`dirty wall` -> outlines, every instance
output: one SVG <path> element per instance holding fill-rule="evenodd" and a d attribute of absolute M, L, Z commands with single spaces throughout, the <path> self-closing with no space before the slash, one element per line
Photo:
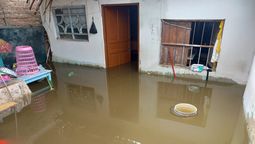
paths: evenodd
<path fill-rule="evenodd" d="M 4 61 L 5 66 L 9 67 L 10 69 L 12 66 L 14 62 L 15 64 L 15 47 L 19 45 L 29 45 L 33 47 L 34 52 L 37 59 L 38 63 L 44 63 L 46 58 L 45 41 L 45 31 L 41 23 L 41 18 L 39 12 L 36 12 L 34 6 L 30 11 L 29 6 L 31 4 L 27 3 L 26 4 L 26 0 L 0 0 L 0 40 L 4 43 L 2 44 L 7 43 L 11 44 L 12 48 L 12 52 L 8 54 L 2 54 Z"/>
<path fill-rule="evenodd" d="M 178 0 L 180 1 L 172 0 L 100 0 L 96 1 L 92 0 L 54 0 L 53 7 L 84 5 L 86 8 L 87 24 L 90 29 L 93 16 L 98 32 L 96 35 L 89 34 L 89 41 L 70 41 L 57 39 L 55 24 L 53 19 L 53 15 L 42 16 L 43 24 L 49 36 L 53 53 L 53 60 L 58 62 L 106 67 L 105 56 L 104 34 L 103 29 L 102 13 L 101 6 L 109 4 L 139 3 L 139 27 L 140 31 L 139 58 L 139 70 L 147 72 L 153 72 L 165 74 L 172 72 L 170 68 L 163 67 L 159 64 L 160 56 L 161 26 L 161 19 L 225 19 L 225 25 L 223 35 L 221 55 L 216 72 L 212 73 L 213 76 L 227 78 L 231 79 L 241 84 L 245 84 L 247 82 L 248 74 L 251 64 L 252 58 L 254 54 L 255 50 L 253 43 L 255 35 L 255 29 L 253 28 L 255 24 L 254 10 L 255 0 L 217 0 L 213 1 L 209 0 L 198 0 L 194 1 Z M 182 74 L 183 70 L 175 70 L 181 74 Z M 45 6 L 41 6 L 41 11 L 42 11 Z M 50 16 L 51 21 L 46 17 Z M 51 13 L 49 10 L 47 13 Z"/>

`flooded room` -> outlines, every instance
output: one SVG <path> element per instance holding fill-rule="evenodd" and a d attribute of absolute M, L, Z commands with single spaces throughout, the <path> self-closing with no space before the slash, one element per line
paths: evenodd
<path fill-rule="evenodd" d="M 177 0 L 0 0 L 0 144 L 109 144 L 255 144 L 255 48 L 253 41 L 255 34 L 254 0 L 195 0 L 191 1 Z"/>

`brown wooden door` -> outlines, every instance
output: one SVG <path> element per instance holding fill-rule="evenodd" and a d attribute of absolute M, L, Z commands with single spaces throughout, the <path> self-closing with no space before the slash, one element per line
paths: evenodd
<path fill-rule="evenodd" d="M 130 27 L 129 20 L 129 8 L 124 6 L 107 6 L 103 8 L 104 18 L 105 33 L 106 49 L 106 55 L 107 67 L 112 67 L 131 62 L 130 61 L 130 36 L 129 31 Z"/>

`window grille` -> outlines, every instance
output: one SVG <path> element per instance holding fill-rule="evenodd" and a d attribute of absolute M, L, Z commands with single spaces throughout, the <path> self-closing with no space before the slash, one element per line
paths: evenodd
<path fill-rule="evenodd" d="M 162 26 L 161 49 L 161 53 L 160 64 L 165 65 L 170 65 L 171 61 L 176 65 L 186 66 L 190 66 L 193 64 L 202 64 L 209 67 L 213 67 L 210 61 L 212 54 L 214 45 L 216 41 L 218 30 L 219 32 L 219 25 L 221 20 L 194 20 L 196 21 L 190 20 L 162 20 Z"/>
<path fill-rule="evenodd" d="M 54 8 L 53 10 L 53 13 L 54 15 L 58 38 L 63 39 L 83 40 L 88 40 L 88 30 L 87 26 L 86 13 L 85 6 L 73 6 L 71 7 Z"/>

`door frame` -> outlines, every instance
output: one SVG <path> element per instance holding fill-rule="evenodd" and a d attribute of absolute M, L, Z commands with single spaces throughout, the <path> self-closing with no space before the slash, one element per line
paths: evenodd
<path fill-rule="evenodd" d="M 105 20 L 106 19 L 105 14 L 105 9 L 106 7 L 123 6 L 136 6 L 137 8 L 137 13 L 138 17 L 136 18 L 138 18 L 137 23 L 137 41 L 138 57 L 137 68 L 139 71 L 140 65 L 139 67 L 140 63 L 140 12 L 139 3 L 124 3 L 122 4 L 103 4 L 101 5 L 102 9 L 101 10 L 102 18 L 103 30 L 104 44 L 105 56 L 105 60 L 106 68 L 109 68 L 108 57 L 107 39 L 106 25 Z"/>

